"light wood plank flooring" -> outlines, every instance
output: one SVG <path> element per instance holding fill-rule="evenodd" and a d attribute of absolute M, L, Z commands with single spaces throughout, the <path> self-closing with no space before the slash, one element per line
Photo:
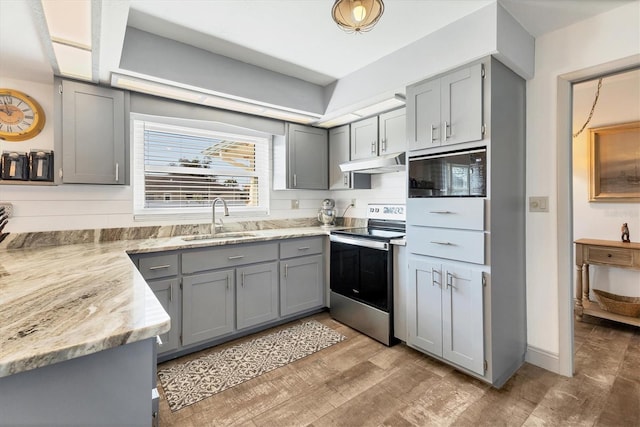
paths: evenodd
<path fill-rule="evenodd" d="M 401 344 L 389 348 L 331 319 L 326 312 L 311 317 L 347 336 L 347 340 L 173 413 L 169 409 L 160 385 L 160 426 L 192 427 L 236 425 L 257 427 L 264 426 L 514 426 L 640 426 L 640 329 L 585 316 L 585 321 L 575 323 L 575 377 L 567 378 L 526 363 L 499 391 Z M 180 359 L 199 357 L 201 352 Z M 235 345 L 239 340 L 224 345 Z"/>

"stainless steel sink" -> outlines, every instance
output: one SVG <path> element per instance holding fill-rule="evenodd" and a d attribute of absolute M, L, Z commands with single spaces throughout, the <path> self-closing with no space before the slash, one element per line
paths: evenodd
<path fill-rule="evenodd" d="M 229 232 L 225 233 L 207 234 L 187 236 L 182 237 L 182 240 L 186 241 L 207 240 L 225 239 L 230 238 L 253 237 L 257 234 L 250 232 Z"/>

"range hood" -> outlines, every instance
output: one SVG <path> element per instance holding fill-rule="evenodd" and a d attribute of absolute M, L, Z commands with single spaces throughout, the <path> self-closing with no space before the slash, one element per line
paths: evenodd
<path fill-rule="evenodd" d="M 367 174 L 374 174 L 404 171 L 405 169 L 405 152 L 399 152 L 370 158 L 355 160 L 343 163 L 339 165 L 342 172 L 351 172 Z"/>

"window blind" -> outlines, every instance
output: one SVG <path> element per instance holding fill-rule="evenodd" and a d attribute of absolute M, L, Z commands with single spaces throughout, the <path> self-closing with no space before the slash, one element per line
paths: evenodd
<path fill-rule="evenodd" d="M 210 207 L 215 198 L 223 198 L 231 210 L 266 209 L 265 201 L 268 197 L 268 139 L 237 134 L 219 133 L 205 130 L 175 126 L 136 120 L 134 124 L 134 138 L 139 159 L 135 163 L 134 168 L 143 170 L 143 174 L 133 183 L 143 187 L 144 191 L 136 191 L 137 207 L 140 212 L 195 212 Z"/>

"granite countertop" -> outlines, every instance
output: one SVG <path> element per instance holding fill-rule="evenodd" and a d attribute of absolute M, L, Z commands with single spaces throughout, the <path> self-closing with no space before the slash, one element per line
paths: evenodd
<path fill-rule="evenodd" d="M 0 378 L 10 375 L 153 337 L 170 329 L 170 319 L 127 254 L 173 250 L 328 234 L 330 229 L 319 227 L 259 230 L 248 236 L 206 240 L 185 241 L 180 237 L 158 238 L 100 243 L 90 243 L 30 249 L 8 250 L 0 252 Z"/>

